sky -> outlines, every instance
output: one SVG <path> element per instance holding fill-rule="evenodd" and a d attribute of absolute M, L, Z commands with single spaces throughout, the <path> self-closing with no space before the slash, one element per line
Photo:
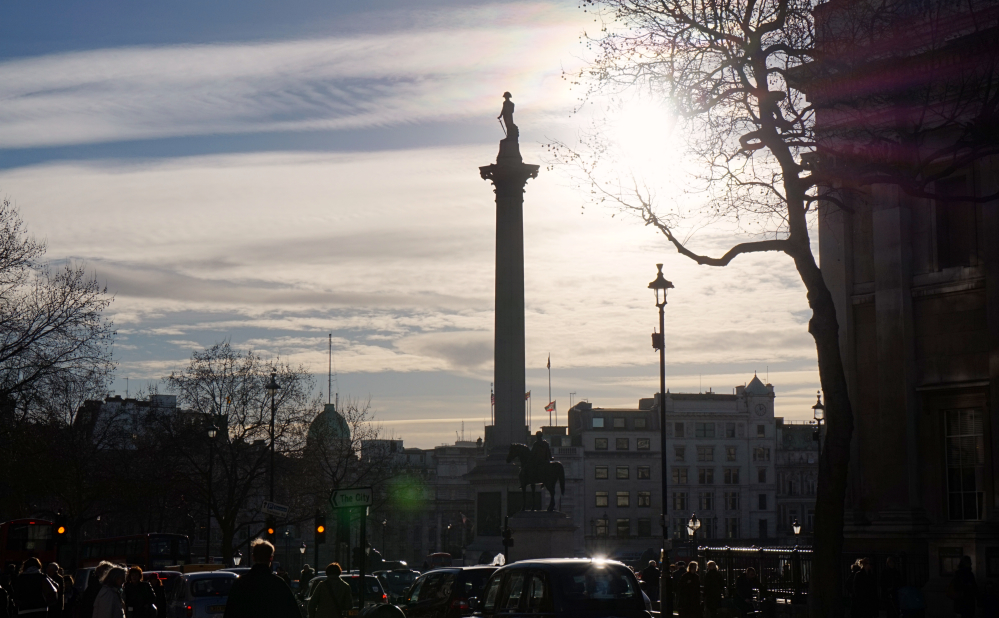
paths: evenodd
<path fill-rule="evenodd" d="M 551 360 L 551 393 L 563 422 L 570 403 L 586 400 L 598 406 L 632 406 L 658 389 L 658 360 L 649 336 L 659 321 L 649 284 L 659 262 L 674 285 L 667 308 L 667 382 L 672 392 L 729 391 L 758 374 L 776 386 L 776 414 L 797 420 L 810 417 L 818 375 L 804 290 L 790 260 L 779 255 L 742 256 L 726 269 L 701 267 L 677 254 L 660 234 L 629 214 L 587 203 L 587 191 L 544 147 L 554 139 L 573 144 L 597 116 L 640 173 L 693 214 L 701 204 L 679 194 L 691 162 L 678 159 L 678 137 L 663 109 L 638 98 L 613 109 L 585 96 L 565 77 L 590 59 L 580 37 L 600 26 L 574 2 L 490 2 L 427 0 L 349 2 L 304 0 L 137 3 L 120 0 L 68 0 L 57 3 L 3 3 L 0 17 L 0 194 L 11 199 L 53 262 L 83 262 L 115 297 L 108 313 L 117 328 L 115 394 L 133 394 L 186 365 L 192 352 L 226 339 L 239 348 L 301 364 L 315 374 L 317 391 L 326 392 L 330 333 L 338 397 L 369 404 L 382 433 L 421 448 L 482 436 L 492 376 L 494 194 L 476 168 L 494 161 L 503 130 L 496 119 L 504 91 L 512 91 L 524 160 L 543 167 L 526 188 L 524 207 L 527 383 L 534 425 L 547 424 L 548 356 Z M 698 251 L 716 254 L 747 236 L 736 230 L 699 226 L 695 215 L 683 230 Z"/>

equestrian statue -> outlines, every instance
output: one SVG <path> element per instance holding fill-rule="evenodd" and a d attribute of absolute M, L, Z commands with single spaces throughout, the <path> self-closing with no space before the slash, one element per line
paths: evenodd
<path fill-rule="evenodd" d="M 541 431 L 537 431 L 535 444 L 530 448 L 523 444 L 511 444 L 507 458 L 507 464 L 517 460 L 521 468 L 519 478 L 524 506 L 524 510 L 534 510 L 536 490 L 536 484 L 542 484 L 549 492 L 551 499 L 547 511 L 554 511 L 556 506 L 555 495 L 555 485 L 559 482 L 562 496 L 565 492 L 565 475 L 562 463 L 552 460 L 551 448 L 543 438 Z M 531 488 L 532 496 L 530 503 L 526 500 L 526 489 L 529 484 Z M 528 503 L 532 508 L 527 508 Z"/>

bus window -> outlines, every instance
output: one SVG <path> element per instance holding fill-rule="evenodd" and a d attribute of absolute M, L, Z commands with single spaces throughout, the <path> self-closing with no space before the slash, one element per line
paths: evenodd
<path fill-rule="evenodd" d="M 8 529 L 6 550 L 19 551 L 39 551 L 54 549 L 52 524 L 14 524 Z"/>

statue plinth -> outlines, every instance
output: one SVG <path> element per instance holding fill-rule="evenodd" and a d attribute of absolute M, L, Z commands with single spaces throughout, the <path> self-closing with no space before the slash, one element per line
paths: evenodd
<path fill-rule="evenodd" d="M 512 560 L 520 560 L 546 558 L 570 558 L 575 556 L 574 535 L 577 527 L 568 515 L 557 511 L 522 511 L 509 518 L 509 524 L 515 544 L 511 549 L 510 556 Z"/>

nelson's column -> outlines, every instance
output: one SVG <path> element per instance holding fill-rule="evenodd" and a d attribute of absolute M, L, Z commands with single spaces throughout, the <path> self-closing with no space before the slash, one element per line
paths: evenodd
<path fill-rule="evenodd" d="M 525 409 L 525 348 L 523 206 L 525 186 L 528 180 L 537 177 L 540 166 L 524 163 L 519 150 L 519 130 L 513 121 L 514 105 L 507 91 L 500 116 L 506 129 L 506 137 L 500 141 L 496 162 L 479 168 L 481 177 L 492 182 L 496 196 L 495 316 L 494 335 L 494 425 L 487 427 L 485 440 L 488 456 L 465 476 L 476 492 L 475 536 L 466 553 L 466 559 L 489 558 L 503 550 L 501 534 L 505 515 L 521 509 L 517 466 L 505 461 L 510 444 L 528 442 Z"/>

